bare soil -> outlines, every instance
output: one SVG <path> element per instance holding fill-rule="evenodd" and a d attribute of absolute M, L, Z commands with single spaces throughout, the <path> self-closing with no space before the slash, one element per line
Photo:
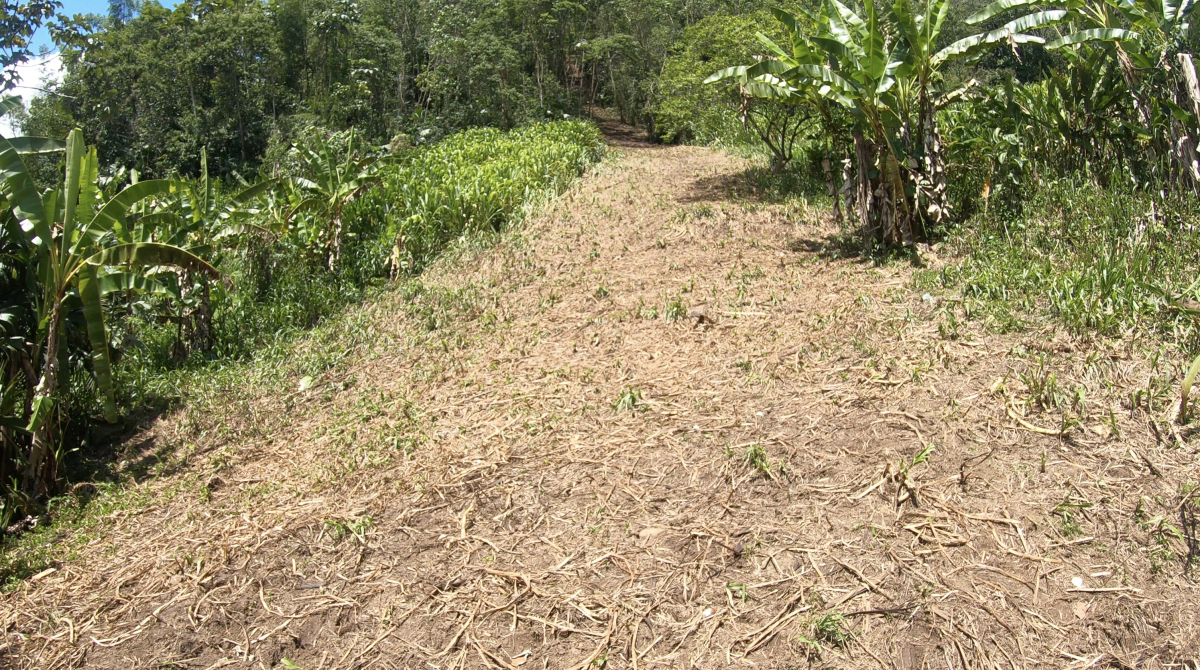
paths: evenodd
<path fill-rule="evenodd" d="M 184 412 L 160 419 L 130 442 L 130 457 L 171 444 L 188 455 L 172 473 L 129 484 L 152 501 L 103 520 L 112 526 L 55 569 L 0 596 L 3 662 L 15 668 L 556 668 L 754 667 L 923 668 L 1200 668 L 1200 593 L 1187 561 L 1197 553 L 1196 503 L 1186 487 L 1200 481 L 1195 442 L 1171 421 L 1173 400 L 1136 344 L 1073 338 L 1050 326 L 1012 335 L 986 332 L 944 298 L 916 289 L 911 263 L 879 264 L 845 253 L 825 212 L 799 204 L 764 203 L 746 178 L 747 161 L 705 148 L 652 146 L 611 125 L 615 154 L 521 229 L 490 249 L 464 249 L 426 275 L 422 293 L 397 291 L 355 310 L 364 328 L 354 357 L 317 377 L 309 388 L 253 389 L 247 401 L 201 418 Z"/>

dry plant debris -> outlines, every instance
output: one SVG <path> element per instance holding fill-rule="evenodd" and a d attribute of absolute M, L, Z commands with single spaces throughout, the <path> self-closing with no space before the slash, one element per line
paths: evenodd
<path fill-rule="evenodd" d="M 361 309 L 369 324 L 369 353 L 287 389 L 254 389 L 248 402 L 206 417 L 164 416 L 130 443 L 141 450 L 190 443 L 195 451 L 177 472 L 130 484 L 149 493 L 149 506 L 113 513 L 107 530 L 70 559 L 2 595 L 3 661 L 13 668 L 553 668 L 782 667 L 897 668 L 1200 668 L 1200 600 L 1195 579 L 1198 464 L 1190 434 L 1139 406 L 1154 369 L 1132 344 L 1076 340 L 1052 328 L 1013 336 L 986 333 L 961 320 L 949 334 L 940 315 L 952 307 L 913 290 L 912 267 L 839 258 L 833 229 L 816 208 L 760 201 L 744 179 L 745 161 L 703 148 L 650 146 L 609 127 L 618 153 L 530 224 L 493 249 L 464 251 L 424 277 L 425 292 L 395 292 Z"/>

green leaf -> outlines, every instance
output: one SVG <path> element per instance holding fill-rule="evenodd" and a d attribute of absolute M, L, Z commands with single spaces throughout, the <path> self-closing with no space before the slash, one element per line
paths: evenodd
<path fill-rule="evenodd" d="M 780 58 L 789 58 L 790 55 L 766 35 L 760 32 L 756 33 L 756 39 L 770 51 Z"/>
<path fill-rule="evenodd" d="M 62 204 L 63 208 L 63 238 L 66 242 L 64 246 L 70 245 L 73 240 L 76 226 L 76 212 L 81 188 L 83 163 L 86 147 L 81 129 L 75 128 L 68 134 L 66 153 L 66 163 L 64 187 L 66 197 Z"/>
<path fill-rule="evenodd" d="M 88 338 L 92 349 L 93 367 L 98 387 L 102 394 L 103 402 L 103 412 L 105 420 L 112 423 L 118 420 L 114 397 L 113 382 L 99 281 L 94 266 L 85 265 L 79 269 L 78 289 L 86 321 Z"/>
<path fill-rule="evenodd" d="M 1135 32 L 1123 29 L 1109 28 L 1097 28 L 1079 31 L 1066 35 L 1046 44 L 1046 48 L 1055 49 L 1070 45 L 1100 41 L 1111 42 L 1135 42 L 1141 36 Z"/>
<path fill-rule="evenodd" d="M 42 137 L 14 137 L 8 139 L 9 143 L 22 155 L 41 155 L 57 153 L 65 150 L 65 144 L 62 140 L 58 140 Z"/>
<path fill-rule="evenodd" d="M 766 74 L 784 76 L 795 67 L 778 60 L 771 59 L 761 61 L 752 66 L 744 69 L 746 79 L 753 79 Z"/>
<path fill-rule="evenodd" d="M 269 179 L 246 188 L 233 197 L 226 209 L 226 213 L 231 212 L 238 208 L 242 208 L 260 197 L 279 184 L 279 179 Z"/>
<path fill-rule="evenodd" d="M 965 20 L 966 25 L 974 25 L 982 22 L 994 16 L 1015 8 L 1036 6 L 1040 4 L 1039 0 L 996 0 L 977 13 L 972 15 Z"/>
<path fill-rule="evenodd" d="M 32 410 L 29 422 L 25 430 L 31 433 L 39 429 L 50 417 L 54 408 L 55 400 L 52 396 L 39 396 L 35 397 L 32 403 Z"/>
<path fill-rule="evenodd" d="M 745 84 L 746 92 L 751 96 L 763 99 L 781 101 L 779 102 L 790 101 L 794 98 L 794 91 L 785 86 L 768 82 L 760 81 L 753 81 Z"/>
<path fill-rule="evenodd" d="M 98 162 L 96 146 L 88 147 L 88 152 L 84 158 L 81 173 L 81 186 L 78 207 L 82 210 L 84 218 L 90 216 L 101 199 L 98 184 Z"/>
<path fill-rule="evenodd" d="M 99 289 L 101 296 L 121 292 L 134 291 L 150 293 L 160 295 L 174 295 L 163 283 L 137 272 L 114 272 L 99 276 Z"/>
<path fill-rule="evenodd" d="M 24 109 L 23 103 L 20 96 L 10 95 L 5 95 L 0 98 L 0 115 L 8 114 L 15 111 Z"/>
<path fill-rule="evenodd" d="M 785 74 L 785 78 L 790 79 L 802 78 L 808 80 L 820 88 L 827 87 L 829 91 L 836 94 L 840 103 L 845 104 L 845 97 L 859 97 L 861 91 L 855 84 L 847 80 L 827 66 L 803 64 L 794 68 Z"/>
<path fill-rule="evenodd" d="M 0 136 L 0 187 L 18 222 L 27 221 L 29 226 L 21 225 L 27 240 L 30 244 L 35 236 L 43 247 L 52 243 L 52 234 L 40 194 L 17 149 L 6 139 Z"/>
<path fill-rule="evenodd" d="M 883 76 L 888 64 L 887 54 L 885 52 L 885 39 L 878 19 L 874 0 L 863 0 L 867 15 L 867 26 L 863 41 L 864 61 L 862 65 L 868 77 L 873 81 L 879 81 Z"/>
<path fill-rule="evenodd" d="M 221 277 L 220 272 L 207 262 L 188 251 L 175 246 L 160 243 L 138 242 L 109 247 L 86 259 L 86 264 L 94 266 L 154 266 L 163 265 L 181 267 L 192 271 L 201 272 L 213 277 Z"/>
<path fill-rule="evenodd" d="M 858 54 L 856 46 L 848 46 L 834 39 L 824 36 L 815 36 L 811 38 L 814 45 L 818 47 L 842 62 L 848 65 L 848 69 L 856 69 L 858 66 Z"/>
<path fill-rule="evenodd" d="M 703 82 L 705 84 L 710 84 L 727 79 L 735 78 L 741 80 L 746 78 L 747 66 L 737 66 L 722 69 L 708 76 Z"/>
<path fill-rule="evenodd" d="M 841 20 L 851 28 L 858 32 L 861 37 L 865 38 L 867 31 L 867 26 L 866 22 L 839 0 L 831 0 L 834 7 Z"/>
<path fill-rule="evenodd" d="M 951 3 L 950 0 L 931 0 L 931 13 L 936 17 L 929 28 L 929 32 L 927 40 L 927 48 L 931 50 L 936 46 L 937 39 L 948 15 Z"/>
<path fill-rule="evenodd" d="M 1015 33 L 1022 33 L 1037 29 L 1055 25 L 1071 18 L 1071 12 L 1056 9 L 1037 12 L 1026 15 L 1007 23 L 1002 27 Z"/>
<path fill-rule="evenodd" d="M 938 64 L 953 59 L 971 56 L 982 51 L 1004 44 L 1018 45 L 1027 43 L 1042 44 L 1046 41 L 1042 38 L 1034 35 L 1016 34 L 1004 28 L 982 34 L 979 34 L 956 41 L 934 55 L 933 61 Z"/>
<path fill-rule="evenodd" d="M 145 180 L 128 186 L 107 202 L 84 229 L 80 241 L 95 244 L 106 232 L 113 231 L 119 241 L 129 242 L 128 232 L 125 228 L 126 218 L 129 208 L 136 203 L 149 197 L 168 194 L 183 187 L 182 183 L 172 180 Z"/>

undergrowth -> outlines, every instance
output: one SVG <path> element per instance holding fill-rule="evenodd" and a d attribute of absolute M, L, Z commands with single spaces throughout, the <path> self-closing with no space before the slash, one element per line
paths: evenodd
<path fill-rule="evenodd" d="M 1039 317 L 1054 318 L 1076 334 L 1092 332 L 1105 336 L 1155 335 L 1191 351 L 1198 345 L 1194 316 L 1200 281 L 1197 264 L 1200 254 L 1200 205 L 1195 198 L 1150 193 L 1123 187 L 1104 188 L 1089 180 L 1064 179 L 1039 185 L 1019 210 L 1008 209 L 979 214 L 949 232 L 946 245 L 961 261 L 918 275 L 918 290 L 947 289 L 961 293 L 961 313 L 1003 333 L 1025 330 Z"/>

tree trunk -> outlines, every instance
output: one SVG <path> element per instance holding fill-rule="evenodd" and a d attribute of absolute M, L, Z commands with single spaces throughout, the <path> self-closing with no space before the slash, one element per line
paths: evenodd
<path fill-rule="evenodd" d="M 197 292 L 196 306 L 192 310 L 192 337 L 191 346 L 192 350 L 206 352 L 212 349 L 212 319 L 210 287 L 207 279 L 201 279 L 201 285 Z"/>
<path fill-rule="evenodd" d="M 334 232 L 328 264 L 329 269 L 331 273 L 336 273 L 340 260 L 342 241 L 343 224 L 341 214 L 339 209 L 334 218 L 333 223 Z"/>
<path fill-rule="evenodd" d="M 834 221 L 839 224 L 843 222 L 843 215 L 841 209 L 840 195 L 836 186 L 832 169 L 831 156 L 827 147 L 821 162 L 821 165 L 827 188 L 828 193 L 833 202 L 833 211 Z"/>
<path fill-rule="evenodd" d="M 864 248 L 868 249 L 875 243 L 878 233 L 878 223 L 874 218 L 875 211 L 874 200 L 874 190 L 871 183 L 870 173 L 874 168 L 874 155 L 873 148 L 865 139 L 860 129 L 853 129 L 852 135 L 855 151 L 857 182 L 856 201 Z"/>
<path fill-rule="evenodd" d="M 946 201 L 947 184 L 942 142 L 937 124 L 935 109 L 927 95 L 922 95 L 921 104 L 920 132 L 923 145 L 924 161 L 923 170 L 926 183 L 922 193 L 927 200 L 921 213 L 921 220 L 940 224 L 948 213 L 948 207 Z M 922 229 L 920 237 L 925 239 L 927 230 Z M 921 202 L 916 202 L 917 206 L 921 208 Z"/>
<path fill-rule="evenodd" d="M 1200 186 L 1200 165 L 1197 160 L 1197 139 L 1194 132 L 1190 132 L 1180 121 L 1172 117 L 1171 122 L 1171 158 L 1175 180 L 1194 191 Z M 1178 58 L 1183 78 L 1182 91 L 1176 91 L 1176 104 L 1191 111 L 1200 119 L 1200 84 L 1191 54 L 1179 53 Z"/>
<path fill-rule="evenodd" d="M 61 316 L 62 296 L 55 296 L 49 320 L 44 365 L 41 377 L 35 390 L 33 402 L 34 411 L 41 419 L 33 432 L 31 449 L 22 487 L 26 494 L 33 498 L 43 498 L 56 489 L 56 460 L 55 437 L 58 426 L 56 409 L 53 405 L 56 394 L 59 369 L 59 342 L 61 326 Z"/>

